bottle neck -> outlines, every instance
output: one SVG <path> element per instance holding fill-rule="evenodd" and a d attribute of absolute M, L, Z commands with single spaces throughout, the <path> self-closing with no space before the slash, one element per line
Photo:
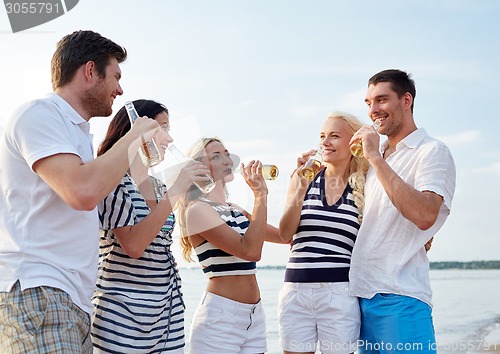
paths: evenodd
<path fill-rule="evenodd" d="M 139 117 L 139 115 L 135 108 L 134 104 L 131 102 L 126 102 L 125 105 L 125 107 L 131 123 L 132 125 Z"/>
<path fill-rule="evenodd" d="M 186 157 L 175 145 L 171 144 L 170 144 L 167 149 L 169 150 L 172 155 L 176 158 L 178 162 L 183 162 L 189 159 Z"/>

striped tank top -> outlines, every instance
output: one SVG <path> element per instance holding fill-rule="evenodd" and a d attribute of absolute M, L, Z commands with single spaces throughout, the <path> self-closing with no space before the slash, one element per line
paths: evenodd
<path fill-rule="evenodd" d="M 203 271 L 208 278 L 219 276 L 256 274 L 256 262 L 250 262 L 232 255 L 216 247 L 206 240 L 194 249 L 202 267 Z M 205 198 L 199 198 L 199 200 L 208 204 L 216 211 L 224 222 L 236 232 L 243 236 L 248 228 L 250 223 L 244 214 L 230 205 L 222 205 L 209 200 Z"/>
<path fill-rule="evenodd" d="M 94 311 L 91 330 L 94 352 L 137 353 L 149 353 L 180 352 L 184 346 L 184 305 L 182 297 L 180 277 L 170 247 L 173 241 L 171 236 L 175 221 L 173 212 L 169 215 L 157 236 L 146 249 L 141 257 L 137 259 L 129 257 L 119 243 L 112 231 L 117 228 L 136 224 L 149 214 L 150 210 L 133 179 L 127 173 L 115 190 L 100 203 L 98 208 L 101 225 L 100 252 L 97 284 L 93 299 Z M 161 193 L 166 192 L 166 186 L 156 178 Z"/>
<path fill-rule="evenodd" d="M 325 170 L 322 170 L 311 183 L 304 198 L 299 225 L 295 235 L 293 236 L 291 253 L 285 272 L 285 282 L 305 283 L 310 282 L 346 282 L 350 280 L 348 276 L 352 251 L 360 225 L 358 219 L 358 210 L 355 205 L 351 186 L 347 185 L 341 197 L 332 205 L 328 205 L 325 194 Z"/>

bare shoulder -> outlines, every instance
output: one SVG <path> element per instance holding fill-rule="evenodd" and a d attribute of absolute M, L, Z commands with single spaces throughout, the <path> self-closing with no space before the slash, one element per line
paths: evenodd
<path fill-rule="evenodd" d="M 214 215 L 219 216 L 216 212 L 209 204 L 202 201 L 197 200 L 190 203 L 187 209 L 187 216 L 195 217 L 196 216 L 201 216 Z"/>
<path fill-rule="evenodd" d="M 186 220 L 188 232 L 191 235 L 199 234 L 207 230 L 212 229 L 224 223 L 217 212 L 208 204 L 204 202 L 200 201 L 195 201 L 189 205 L 186 214 Z"/>

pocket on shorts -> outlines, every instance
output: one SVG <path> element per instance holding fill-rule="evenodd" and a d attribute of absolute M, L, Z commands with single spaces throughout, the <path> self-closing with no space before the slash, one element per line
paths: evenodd
<path fill-rule="evenodd" d="M 378 293 L 378 294 L 381 298 L 395 300 L 399 300 L 397 299 L 401 298 L 401 295 L 388 293 Z"/>
<path fill-rule="evenodd" d="M 224 311 L 222 308 L 218 308 L 210 307 L 205 306 L 203 313 L 202 311 L 202 315 L 204 318 L 203 324 L 210 326 L 215 324 L 219 322 L 223 316 L 224 315 Z"/>
<path fill-rule="evenodd" d="M 278 307 L 278 318 L 281 319 L 283 314 L 284 313 L 292 306 L 297 296 L 297 291 L 295 288 L 291 287 L 285 285 L 279 292 Z"/>
<path fill-rule="evenodd" d="M 347 313 L 352 315 L 351 317 L 360 318 L 359 302 L 358 298 L 353 296 L 349 295 L 349 285 L 343 283 L 341 287 L 339 283 L 338 286 L 334 286 L 331 290 L 331 293 L 329 307 L 332 311 L 339 311 L 342 313 Z"/>
<path fill-rule="evenodd" d="M 46 317 L 47 311 L 49 304 L 49 300 L 44 291 L 41 287 L 33 288 L 27 289 L 22 293 L 24 293 L 22 298 L 26 300 L 19 304 L 19 306 L 22 306 L 24 314 L 23 319 L 23 326 L 27 332 L 33 335 L 39 330 Z"/>
<path fill-rule="evenodd" d="M 378 301 L 383 301 L 383 303 L 387 306 L 396 306 L 403 305 L 405 298 L 404 296 L 396 294 L 384 293 L 377 293 L 374 298 L 378 298 Z"/>
<path fill-rule="evenodd" d="M 329 291 L 333 294 L 338 295 L 348 295 L 349 293 L 349 285 L 350 284 L 342 282 L 344 283 L 337 283 L 339 284 L 334 283 Z"/>
<path fill-rule="evenodd" d="M 0 292 L 0 311 L 5 311 L 2 309 L 7 308 L 7 302 L 8 304 L 7 297 L 8 293 L 6 292 Z"/>

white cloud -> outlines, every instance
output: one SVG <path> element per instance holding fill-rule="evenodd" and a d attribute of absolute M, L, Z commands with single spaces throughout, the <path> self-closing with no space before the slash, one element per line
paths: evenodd
<path fill-rule="evenodd" d="M 437 137 L 438 139 L 442 141 L 448 145 L 460 145 L 477 141 L 479 141 L 481 137 L 481 132 L 479 131 L 474 130 L 472 131 L 468 131 L 452 135 L 445 136 L 441 136 Z"/>
<path fill-rule="evenodd" d="M 473 169 L 472 172 L 477 173 L 491 173 L 500 176 L 500 162 L 492 164 L 492 165 L 480 168 Z"/>

